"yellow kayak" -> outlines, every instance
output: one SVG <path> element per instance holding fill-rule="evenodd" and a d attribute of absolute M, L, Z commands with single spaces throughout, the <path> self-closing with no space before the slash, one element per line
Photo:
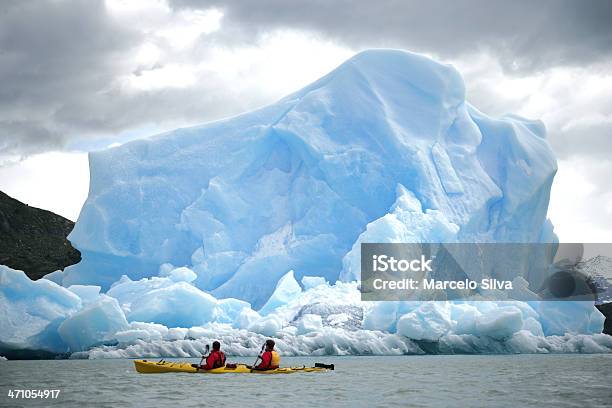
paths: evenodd
<path fill-rule="evenodd" d="M 149 374 L 174 372 L 212 374 L 225 374 L 229 373 L 242 374 L 286 374 L 302 372 L 321 372 L 334 370 L 334 365 L 316 364 L 315 367 L 283 367 L 264 371 L 260 370 L 253 370 L 249 368 L 244 364 L 226 365 L 226 366 L 210 370 L 203 370 L 193 367 L 191 363 L 187 362 L 170 362 L 162 360 L 158 362 L 143 360 L 134 360 L 135 368 L 138 373 Z"/>

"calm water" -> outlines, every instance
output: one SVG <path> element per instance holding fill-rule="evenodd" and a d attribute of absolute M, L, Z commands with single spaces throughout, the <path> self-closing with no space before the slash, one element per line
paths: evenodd
<path fill-rule="evenodd" d="M 342 406 L 481 407 L 519 407 L 523 406 L 552 407 L 612 407 L 612 355 L 513 355 L 509 356 L 431 356 L 283 358 L 283 365 L 311 365 L 316 361 L 336 364 L 336 371 L 327 373 L 306 373 L 287 375 L 205 375 L 183 374 L 142 375 L 135 372 L 132 360 L 0 361 L 0 406 L 21 407 L 42 406 L 171 407 L 220 405 L 225 406 Z M 58 400 L 12 400 L 7 398 L 8 389 L 61 389 Z"/>

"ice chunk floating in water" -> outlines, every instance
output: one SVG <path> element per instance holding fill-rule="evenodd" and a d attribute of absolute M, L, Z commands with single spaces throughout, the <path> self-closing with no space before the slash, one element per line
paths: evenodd
<path fill-rule="evenodd" d="M 192 328 L 186 333 L 170 339 L 169 332 L 133 323 L 135 329 L 117 334 L 118 346 L 102 346 L 74 356 L 94 358 L 124 357 L 198 356 L 212 340 L 220 340 L 228 354 L 241 356 L 256 355 L 266 337 L 274 337 L 279 351 L 285 355 L 415 354 L 432 353 L 543 353 L 576 352 L 597 353 L 612 352 L 612 337 L 599 333 L 604 317 L 589 303 L 555 302 L 574 306 L 564 310 L 567 319 L 585 319 L 591 322 L 598 321 L 598 328 L 584 329 L 578 334 L 572 330 L 560 335 L 544 335 L 542 323 L 548 319 L 525 302 L 482 302 L 464 303 L 440 302 L 360 302 L 357 284 L 319 285 L 303 292 L 262 318 L 249 308 L 242 308 L 241 316 L 248 314 L 253 320 L 242 322 L 241 327 L 215 322 Z M 374 329 L 388 325 L 388 331 Z M 394 324 L 387 323 L 389 318 L 394 319 Z"/>
<path fill-rule="evenodd" d="M 61 354 L 70 353 L 75 357 L 117 357 L 198 356 L 212 340 L 220 340 L 227 352 L 239 355 L 255 355 L 266 337 L 275 337 L 280 352 L 293 355 L 350 354 L 416 354 L 436 352 L 449 353 L 484 353 L 612 352 L 612 337 L 600 333 L 604 319 L 591 302 L 551 302 L 543 304 L 518 302 L 361 302 L 357 282 L 329 285 L 322 282 L 279 302 L 264 316 L 253 310 L 248 302 L 230 298 L 219 300 L 184 281 L 176 282 L 164 277 L 130 281 L 123 279 L 106 294 L 97 294 L 97 289 L 81 288 L 77 292 L 86 298 L 81 299 L 73 292 L 46 280 L 32 282 L 21 272 L 3 266 L 0 270 L 0 304 L 6 312 L 0 315 L 0 353 L 10 356 L 17 350 L 23 353 L 43 350 Z M 278 284 L 277 291 L 283 293 L 296 283 L 290 273 Z M 111 296 L 112 291 L 123 299 L 123 304 Z M 122 286 L 129 286 L 130 291 L 117 291 Z M 126 296 L 129 292 L 139 294 L 134 297 Z"/>
<path fill-rule="evenodd" d="M 91 185 L 89 195 L 70 239 L 82 253 L 83 262 L 64 271 L 63 285 L 96 284 L 106 290 L 125 273 L 133 280 L 157 275 L 160 264 L 186 265 L 196 273 L 195 285 L 219 298 L 232 297 L 250 302 L 257 309 L 263 306 L 286 271 L 293 270 L 298 283 L 304 276 L 321 277 L 330 282 L 357 277 L 345 256 L 359 240 L 411 239 L 434 243 L 442 238 L 452 241 L 532 242 L 554 238 L 546 218 L 550 187 L 557 167 L 540 123 L 513 117 L 491 119 L 466 103 L 464 81 L 455 69 L 419 55 L 393 50 L 376 50 L 359 53 L 323 78 L 267 107 L 226 120 L 175 131 L 90 154 Z"/>
<path fill-rule="evenodd" d="M 82 310 L 67 319 L 59 326 L 58 331 L 61 337 L 70 347 L 70 351 L 77 351 L 84 350 L 94 345 L 99 344 L 114 338 L 116 332 L 127 329 L 128 324 L 124 315 L 116 299 L 103 295 L 99 300 L 87 306 Z"/>
<path fill-rule="evenodd" d="M 67 289 L 62 287 L 51 281 L 44 279 L 32 281 L 22 272 L 0 265 L 0 348 L 7 350 L 20 349 L 41 350 L 59 353 L 68 351 L 68 346 L 58 334 L 57 328 L 64 320 L 82 307 L 82 302 L 78 295 Z"/>

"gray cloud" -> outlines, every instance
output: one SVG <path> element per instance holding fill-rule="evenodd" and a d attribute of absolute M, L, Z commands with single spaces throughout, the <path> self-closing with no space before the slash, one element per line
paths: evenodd
<path fill-rule="evenodd" d="M 306 31 L 324 40 L 330 39 L 355 51 L 370 47 L 396 47 L 429 54 L 447 61 L 458 62 L 468 85 L 468 99 L 485 112 L 493 115 L 526 111 L 528 116 L 540 116 L 548 126 L 550 142 L 560 159 L 595 186 L 587 201 L 597 207 L 580 206 L 603 218 L 597 224 L 612 226 L 612 214 L 597 197 L 610 197 L 609 170 L 612 164 L 612 80 L 604 84 L 582 83 L 590 76 L 609 77 L 612 66 L 612 2 L 608 0 L 541 0 L 537 1 L 477 0 L 448 1 L 386 0 L 354 0 L 289 2 L 278 0 L 169 0 L 176 12 L 215 7 L 224 11 L 221 30 L 202 37 L 186 50 L 162 49 L 163 57 L 152 65 L 135 66 L 133 56 L 143 44 L 151 40 L 163 48 L 163 41 L 134 24 L 129 26 L 110 15 L 102 0 L 0 0 L 0 168 L 5 157 L 15 160 L 37 153 L 65 148 L 67 144 L 99 137 L 106 143 L 110 135 L 143 127 L 178 127 L 239 113 L 270 101 L 277 96 L 266 92 L 267 83 L 258 83 L 259 78 L 231 83 L 214 69 L 198 73 L 195 82 L 185 87 L 162 87 L 126 91 L 117 80 L 126 76 L 136 77 L 173 63 L 191 67 L 208 60 L 211 46 L 231 51 L 259 44 L 263 34 L 285 29 Z M 510 97 L 497 83 L 503 79 L 539 76 L 551 77 L 557 67 L 567 67 L 583 72 L 546 88 L 547 78 L 541 88 Z M 524 108 L 543 98 L 546 108 L 535 112 Z M 594 161 L 598 166 L 585 166 Z"/>
<path fill-rule="evenodd" d="M 112 80 L 122 57 L 138 40 L 134 34 L 122 28 L 105 18 L 104 8 L 101 2 L 80 0 L 71 2 L 16 1 L 0 3 L 0 98 L 0 153 L 22 155 L 59 147 L 65 143 L 68 133 L 83 132 L 81 124 L 64 120 L 57 113 L 70 106 L 78 108 L 80 104 L 92 98 Z"/>
<path fill-rule="evenodd" d="M 468 91 L 467 99 L 479 109 L 492 116 L 501 116 L 508 113 L 518 113 L 528 118 L 542 120 L 547 128 L 547 139 L 559 159 L 567 159 L 575 157 L 590 157 L 599 160 L 612 160 L 612 76 L 598 76 L 591 70 L 571 70 L 571 76 L 567 71 L 551 73 L 540 77 L 531 93 L 529 89 L 521 91 L 520 97 L 510 97 L 506 95 L 507 87 L 500 87 L 497 82 L 503 79 L 497 74 L 489 72 L 465 75 Z M 607 65 L 612 70 L 612 62 Z M 602 83 L 596 84 L 599 79 Z"/>
<path fill-rule="evenodd" d="M 567 158 L 576 156 L 581 157 L 589 157 L 594 160 L 603 161 L 611 161 L 612 157 L 612 116 L 606 120 L 598 121 L 588 121 L 578 122 L 569 126 L 565 126 L 561 129 L 553 129 L 556 137 L 551 138 L 551 144 L 556 153 L 562 158 Z M 609 182 L 609 176 L 605 176 L 601 181 Z"/>
<path fill-rule="evenodd" d="M 119 77 L 132 74 L 136 76 L 155 67 L 138 67 L 129 59 L 148 38 L 139 27 L 128 27 L 110 16 L 101 0 L 41 1 L 5 1 L 0 4 L 0 166 L 3 156 L 23 157 L 30 154 L 63 148 L 68 142 L 113 134 L 146 125 L 172 128 L 238 113 L 270 101 L 270 95 L 225 84 L 215 71 L 202 74 L 195 83 L 183 88 L 160 88 L 125 92 L 117 82 Z M 220 8 L 225 14 L 220 31 L 204 37 L 186 51 L 168 51 L 160 64 L 175 62 L 193 65 L 207 59 L 209 46 L 214 45 L 227 48 L 258 44 L 259 35 L 278 29 L 306 30 L 324 39 L 332 39 L 355 50 L 376 46 L 397 47 L 429 53 L 445 59 L 462 59 L 469 62 L 472 55 L 486 53 L 503 68 L 505 74 L 528 75 L 558 66 L 581 66 L 596 71 L 612 59 L 612 2 L 595 0 L 586 2 L 545 0 L 537 2 L 519 1 L 515 2 L 466 0 L 459 2 L 441 1 L 339 1 L 285 2 L 276 0 L 246 1 L 203 1 L 173 0 L 174 10 Z M 573 113 L 565 112 L 564 119 L 552 125 L 551 140 L 561 157 L 572 154 L 571 141 L 586 133 L 597 141 L 579 145 L 583 154 L 607 152 L 612 149 L 607 137 L 612 124 L 605 121 L 583 122 L 566 127 Z M 494 114 L 518 109 L 524 101 L 509 100 L 486 82 L 471 95 L 481 109 Z M 612 111 L 611 98 L 603 98 L 597 106 L 602 114 Z M 567 92 L 559 97 L 571 101 L 572 93 Z"/>
<path fill-rule="evenodd" d="M 383 0 L 377 1 L 357 0 L 290 2 L 279 0 L 261 0 L 256 2 L 247 0 L 171 0 L 176 8 L 199 8 L 218 7 L 224 11 L 227 24 L 236 26 L 246 33 L 246 38 L 273 28 L 289 28 L 311 30 L 341 41 L 356 49 L 376 46 L 399 47 L 421 52 L 431 53 L 444 58 L 457 56 L 483 50 L 497 55 L 504 68 L 509 72 L 525 73 L 560 65 L 583 65 L 608 59 L 612 53 L 612 2 L 605 0 L 578 1 L 570 0 L 511 1 L 503 0 L 424 1 L 416 0 Z"/>
<path fill-rule="evenodd" d="M 0 158 L 0 166 L 17 161 L 31 154 L 36 153 L 42 150 L 54 150 L 62 147 L 64 143 L 64 139 L 61 134 L 49 129 L 46 124 L 29 121 L 2 121 L 0 124 L 0 131 L 11 137 L 0 137 L 0 151 L 6 156 L 12 157 L 4 159 Z"/>
<path fill-rule="evenodd" d="M 115 134 L 144 125 L 179 126 L 238 113 L 262 103 L 262 99 L 255 95 L 251 97 L 226 92 L 211 72 L 208 80 L 185 88 L 162 88 L 130 92 L 122 89 L 118 79 L 122 75 L 140 75 L 141 71 L 157 67 L 137 67 L 131 58 L 148 37 L 137 27 L 127 27 L 110 16 L 102 0 L 46 1 L 3 1 L 0 6 L 0 166 L 36 153 L 61 149 L 71 142 Z M 181 60 L 182 55 L 170 55 L 182 62 L 193 63 Z M 194 59 L 203 56 L 201 52 L 194 55 Z"/>

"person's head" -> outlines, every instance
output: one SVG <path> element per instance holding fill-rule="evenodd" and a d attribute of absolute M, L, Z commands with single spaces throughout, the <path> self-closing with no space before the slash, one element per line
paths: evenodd
<path fill-rule="evenodd" d="M 214 341 L 212 344 L 212 345 L 213 350 L 217 350 L 216 351 L 220 350 L 220 342 L 218 341 Z"/>
<path fill-rule="evenodd" d="M 266 343 L 266 348 L 268 351 L 272 351 L 274 349 L 275 343 L 272 339 L 267 339 L 265 345 Z"/>

